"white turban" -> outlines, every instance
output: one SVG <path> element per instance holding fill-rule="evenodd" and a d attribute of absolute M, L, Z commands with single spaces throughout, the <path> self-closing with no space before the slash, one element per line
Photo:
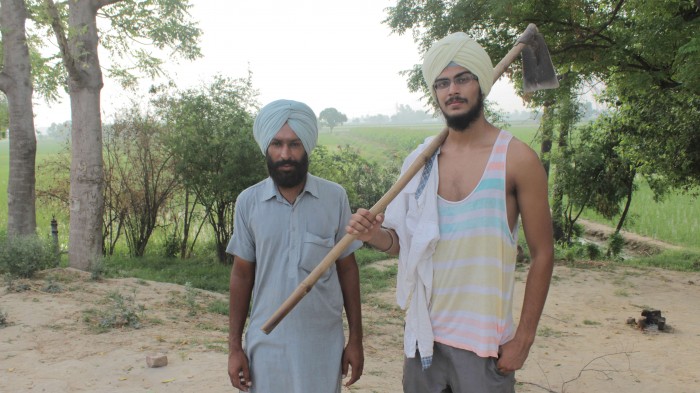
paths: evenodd
<path fill-rule="evenodd" d="M 453 62 L 465 68 L 478 77 L 478 81 L 483 96 L 486 97 L 489 93 L 493 84 L 493 66 L 490 57 L 481 46 L 464 32 L 458 32 L 449 35 L 434 43 L 430 49 L 425 53 L 422 69 L 424 79 L 426 83 L 430 88 L 433 99 L 436 99 L 434 90 L 432 86 L 437 78 L 448 65 Z"/>
<path fill-rule="evenodd" d="M 264 155 L 269 145 L 274 136 L 278 133 L 286 122 L 300 139 L 307 154 L 310 154 L 317 144 L 318 131 L 317 120 L 313 110 L 305 104 L 300 102 L 289 100 L 276 100 L 263 107 L 258 114 L 254 122 L 253 129 L 254 137 Z"/>

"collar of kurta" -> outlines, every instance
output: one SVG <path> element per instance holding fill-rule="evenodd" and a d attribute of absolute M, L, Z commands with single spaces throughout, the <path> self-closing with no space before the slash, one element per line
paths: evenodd
<path fill-rule="evenodd" d="M 285 201 L 284 197 L 280 193 L 272 178 L 268 177 L 265 181 L 261 195 L 260 201 L 266 201 L 275 198 L 280 201 Z M 318 178 L 308 173 L 305 185 L 299 196 L 307 193 L 315 197 L 315 198 L 319 198 L 318 183 Z"/>

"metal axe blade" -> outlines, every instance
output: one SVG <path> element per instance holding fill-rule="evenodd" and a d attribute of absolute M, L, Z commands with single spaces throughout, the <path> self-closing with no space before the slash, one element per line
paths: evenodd
<path fill-rule="evenodd" d="M 522 49 L 523 87 L 523 92 L 531 92 L 544 89 L 551 89 L 559 87 L 559 82 L 544 39 L 533 24 L 534 29 L 529 27 L 523 35 L 519 38 L 518 42 L 527 44 Z"/>

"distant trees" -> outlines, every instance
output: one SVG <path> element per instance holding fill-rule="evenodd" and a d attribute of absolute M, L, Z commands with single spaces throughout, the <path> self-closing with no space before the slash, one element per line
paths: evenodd
<path fill-rule="evenodd" d="M 327 108 L 321 111 L 319 115 L 319 121 L 321 125 L 329 126 L 331 133 L 336 126 L 344 124 L 348 120 L 346 115 L 340 112 L 336 108 Z"/>
<path fill-rule="evenodd" d="M 391 116 L 391 122 L 399 124 L 414 124 L 432 120 L 433 116 L 429 114 L 424 110 L 415 110 L 408 105 L 403 105 L 401 104 L 396 107 L 396 114 Z"/>

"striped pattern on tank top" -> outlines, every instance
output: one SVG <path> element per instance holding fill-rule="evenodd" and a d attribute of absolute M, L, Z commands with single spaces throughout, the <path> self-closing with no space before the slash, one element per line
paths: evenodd
<path fill-rule="evenodd" d="M 451 202 L 438 197 L 440 239 L 433 257 L 433 285 L 430 306 L 431 321 L 436 342 L 471 351 L 482 357 L 497 357 L 499 346 L 512 338 L 514 334 L 512 310 L 515 264 L 517 249 L 517 224 L 511 233 L 508 223 L 505 194 L 505 174 L 506 154 L 512 135 L 505 131 L 501 131 L 495 143 L 483 174 L 476 188 L 463 201 Z"/>

